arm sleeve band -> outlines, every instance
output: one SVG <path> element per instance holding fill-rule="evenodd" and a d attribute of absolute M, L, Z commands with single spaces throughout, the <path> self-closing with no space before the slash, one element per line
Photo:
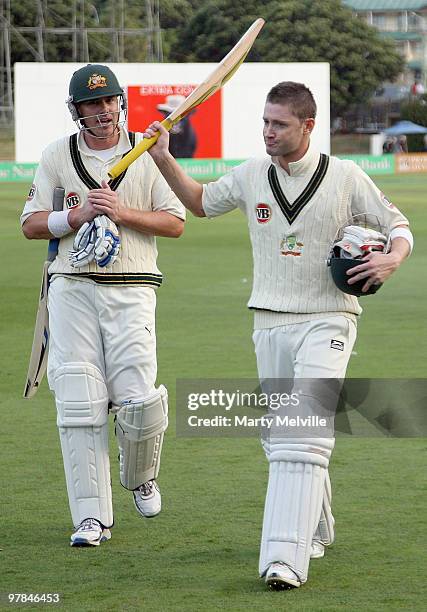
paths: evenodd
<path fill-rule="evenodd" d="M 410 249 L 410 254 L 412 253 L 414 241 L 413 236 L 411 232 L 408 228 L 404 227 L 397 227 L 393 229 L 392 229 L 389 237 L 391 241 L 396 238 L 399 237 L 403 238 L 409 243 Z"/>
<path fill-rule="evenodd" d="M 51 234 L 57 238 L 60 238 L 68 234 L 73 231 L 72 227 L 68 224 L 68 218 L 69 210 L 62 211 L 53 211 L 49 214 L 48 219 L 48 228 Z"/>

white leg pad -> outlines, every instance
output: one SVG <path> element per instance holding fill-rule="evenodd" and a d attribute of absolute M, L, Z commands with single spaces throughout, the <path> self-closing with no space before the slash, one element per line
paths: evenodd
<path fill-rule="evenodd" d="M 158 476 L 160 465 L 160 458 L 164 434 L 168 424 L 168 398 L 166 389 L 162 384 L 154 393 L 144 399 L 123 402 L 117 413 L 116 420 L 116 432 L 119 448 L 121 485 L 130 490 L 134 490 L 142 484 Z"/>
<path fill-rule="evenodd" d="M 331 509 L 331 485 L 328 470 L 326 473 L 324 490 L 321 513 L 319 523 L 312 539 L 319 541 L 326 546 L 331 545 L 334 541 L 335 533 L 334 529 L 335 521 Z"/>
<path fill-rule="evenodd" d="M 59 430 L 70 508 L 75 527 L 85 518 L 95 518 L 106 527 L 111 527 L 113 523 L 112 497 L 110 477 L 110 468 L 108 448 L 108 394 L 104 379 L 100 371 L 92 363 L 66 363 L 57 370 L 54 377 L 54 387 L 57 410 L 57 422 Z"/>
<path fill-rule="evenodd" d="M 320 518 L 326 474 L 334 442 L 333 438 L 297 439 L 286 438 L 270 440 L 268 458 L 270 463 L 269 478 L 264 514 L 259 570 L 261 576 L 265 574 L 270 564 L 276 562 L 283 562 L 294 571 L 302 583 L 307 581 L 312 539 Z"/>

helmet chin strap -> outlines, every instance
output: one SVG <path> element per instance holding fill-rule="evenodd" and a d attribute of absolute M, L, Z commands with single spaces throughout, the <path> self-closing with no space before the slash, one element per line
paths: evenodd
<path fill-rule="evenodd" d="M 88 133 L 94 138 L 101 140 L 105 140 L 110 138 L 115 135 L 115 134 L 120 132 L 120 126 L 124 124 L 124 121 L 115 124 L 114 128 L 111 134 L 110 134 L 106 136 L 100 136 L 95 134 L 92 130 L 94 128 L 89 128 L 81 126 L 79 126 L 79 130 L 82 132 Z"/>
<path fill-rule="evenodd" d="M 126 116 L 122 121 L 118 121 L 113 125 L 113 129 L 111 134 L 104 136 L 100 136 L 94 133 L 92 130 L 97 129 L 96 126 L 88 127 L 84 126 L 84 120 L 91 118 L 96 117 L 100 128 L 104 127 L 103 126 L 100 118 L 106 115 L 113 114 L 111 115 L 118 114 L 117 120 L 120 117 L 121 111 L 115 111 L 112 113 L 100 113 L 95 115 L 91 115 L 83 117 L 79 117 L 76 121 L 76 125 L 80 131 L 89 133 L 92 137 L 101 140 L 105 140 L 110 138 L 116 134 L 120 132 L 120 126 L 124 125 L 126 120 Z"/>

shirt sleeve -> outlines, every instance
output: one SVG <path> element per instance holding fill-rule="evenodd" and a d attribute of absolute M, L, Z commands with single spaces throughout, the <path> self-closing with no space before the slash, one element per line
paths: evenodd
<path fill-rule="evenodd" d="M 22 213 L 20 219 L 21 227 L 30 215 L 36 212 L 52 211 L 53 207 L 53 194 L 55 187 L 60 185 L 57 175 L 48 160 L 49 156 L 46 150 L 42 155 L 41 160 L 36 170 L 32 186 L 31 187 Z"/>
<path fill-rule="evenodd" d="M 362 214 L 369 215 L 368 220 L 374 220 L 377 218 L 383 230 L 388 233 L 394 228 L 400 225 L 404 225 L 409 226 L 409 221 L 400 211 L 381 191 L 364 171 L 354 163 L 353 174 L 353 185 L 351 195 L 351 210 L 353 216 Z"/>
<path fill-rule="evenodd" d="M 155 174 L 154 180 L 152 186 L 152 211 L 160 211 L 167 212 L 185 221 L 186 217 L 186 210 L 184 206 L 171 189 L 166 181 L 156 166 L 152 161 L 152 170 Z"/>
<path fill-rule="evenodd" d="M 226 213 L 238 208 L 244 209 L 245 205 L 243 191 L 241 187 L 237 169 L 233 170 L 216 181 L 207 184 L 203 186 L 202 204 L 205 213 L 208 218 L 212 218 Z"/>

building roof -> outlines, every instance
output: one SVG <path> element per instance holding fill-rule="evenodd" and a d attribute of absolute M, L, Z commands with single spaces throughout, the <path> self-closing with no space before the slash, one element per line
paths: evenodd
<path fill-rule="evenodd" d="M 343 0 L 343 4 L 356 11 L 377 11 L 381 12 L 392 11 L 403 11 L 407 10 L 412 11 L 427 8 L 427 0 Z"/>

